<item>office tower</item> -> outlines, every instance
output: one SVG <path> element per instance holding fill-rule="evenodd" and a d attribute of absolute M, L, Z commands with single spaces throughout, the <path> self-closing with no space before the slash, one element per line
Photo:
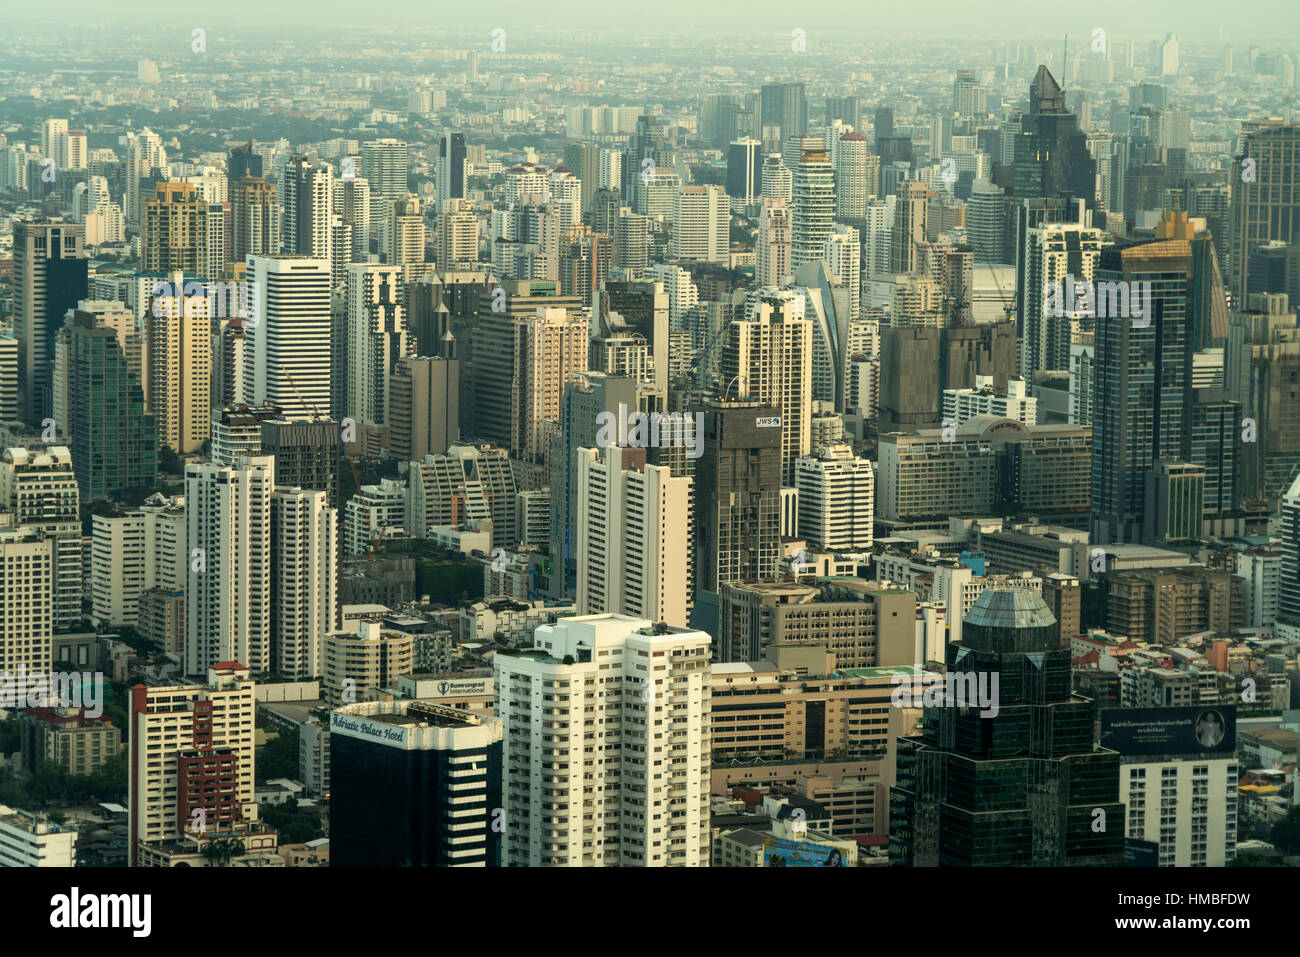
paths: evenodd
<path fill-rule="evenodd" d="M 426 701 L 387 701 L 347 704 L 332 713 L 330 729 L 330 802 L 335 818 L 330 837 L 330 867 L 499 867 L 501 839 L 509 824 L 501 818 L 502 749 L 503 721 Z"/>
<path fill-rule="evenodd" d="M 564 156 L 564 166 L 574 173 L 581 183 L 581 213 L 585 215 L 590 207 L 595 191 L 604 184 L 601 178 L 601 150 L 599 144 L 586 141 L 568 144 Z"/>
<path fill-rule="evenodd" d="M 362 423 L 383 425 L 388 422 L 388 392 L 389 376 L 395 363 L 412 352 L 407 332 L 401 293 L 402 268 L 396 265 L 352 264 L 347 269 L 348 338 L 347 343 L 348 385 L 347 415 Z"/>
<path fill-rule="evenodd" d="M 196 675 L 227 661 L 249 662 L 248 669 L 259 674 L 271 669 L 270 615 L 272 602 L 271 496 L 274 489 L 273 460 L 267 456 L 240 458 L 235 466 L 190 463 L 186 465 L 187 540 L 192 554 L 187 574 L 185 610 L 187 617 L 183 668 L 186 674 Z"/>
<path fill-rule="evenodd" d="M 411 275 L 410 266 L 421 266 L 425 261 L 425 246 L 426 232 L 419 201 L 415 196 L 407 195 L 393 201 L 388 222 L 386 252 L 388 265 L 403 267 L 403 274 Z"/>
<path fill-rule="evenodd" d="M 274 419 L 279 415 L 278 410 L 272 407 L 250 407 L 241 403 L 213 409 L 211 429 L 211 460 L 215 465 L 234 466 L 240 457 L 256 456 L 261 454 L 261 422 L 267 419 Z"/>
<path fill-rule="evenodd" d="M 1021 338 L 1021 374 L 1029 381 L 1037 371 L 1068 369 L 1070 348 L 1075 334 L 1092 332 L 1099 312 L 1091 296 L 1085 298 L 1084 291 L 1091 291 L 1103 242 L 1102 230 L 1082 226 L 1076 223 L 1053 223 L 1030 228 L 1026 232 L 1024 255 L 1017 257 L 1018 332 Z M 1071 281 L 1078 292 L 1077 301 L 1070 288 Z"/>
<path fill-rule="evenodd" d="M 808 112 L 804 84 L 800 83 L 766 84 L 761 89 L 761 122 L 763 127 L 775 129 L 779 142 L 785 142 L 790 136 L 802 136 L 808 129 Z"/>
<path fill-rule="evenodd" d="M 723 396 L 733 394 L 738 398 L 777 408 L 782 448 L 782 482 L 789 484 L 793 479 L 795 460 L 810 451 L 813 357 L 813 322 L 795 314 L 796 300 L 785 299 L 778 302 L 760 301 L 751 319 L 733 321 L 722 361 Z"/>
<path fill-rule="evenodd" d="M 1300 400 L 1290 385 L 1300 380 L 1300 333 L 1297 329 L 1296 314 L 1286 295 L 1257 293 L 1248 295 L 1244 306 L 1230 315 L 1225 361 L 1225 385 L 1231 398 L 1241 403 L 1243 422 L 1254 423 L 1254 442 L 1241 442 L 1237 490 L 1241 498 L 1273 505 L 1300 471 Z"/>
<path fill-rule="evenodd" d="M 1123 807 L 1119 802 L 1118 754 L 1093 747 L 1094 702 L 1070 691 L 1070 648 L 1059 646 L 1057 623 L 1038 595 L 1025 589 L 985 590 L 964 620 L 961 641 L 947 645 L 947 691 L 937 697 L 945 704 L 924 707 L 923 732 L 898 739 L 898 784 L 890 789 L 890 860 L 906 866 L 1118 866 L 1122 861 Z M 1115 825 L 1096 829 L 1097 808 Z M 980 690 L 991 703 L 981 709 Z M 996 790 L 985 786 L 996 776 Z"/>
<path fill-rule="evenodd" d="M 768 286 L 780 288 L 792 272 L 791 261 L 791 231 L 790 209 L 785 200 L 765 198 L 760 212 L 758 234 L 755 249 L 755 287 L 760 288 Z"/>
<path fill-rule="evenodd" d="M 621 615 L 590 615 L 563 619 L 537 628 L 534 638 L 538 653 L 494 658 L 495 712 L 503 722 L 503 864 L 510 866 L 704 866 L 709 855 L 709 635 Z M 558 721 L 586 730 L 592 739 L 539 734 L 543 726 Z M 545 766 L 549 780 L 537 785 L 531 768 Z M 541 688 L 555 689 L 554 701 L 541 701 Z M 568 814 L 556 816 L 553 806 L 568 805 Z"/>
<path fill-rule="evenodd" d="M 1275 119 L 1244 123 L 1238 155 L 1232 169 L 1232 206 L 1229 284 L 1238 298 L 1243 298 L 1248 291 L 1284 292 L 1284 288 L 1260 289 L 1251 282 L 1251 271 L 1257 267 L 1252 255 L 1257 248 L 1275 242 L 1293 245 L 1300 244 L 1300 196 L 1294 188 L 1300 169 L 1300 125 Z"/>
<path fill-rule="evenodd" d="M 513 550 L 517 545 L 515 522 L 515 496 L 518 490 L 510 459 L 504 450 L 487 445 L 453 445 L 444 453 L 435 453 L 410 463 L 407 507 L 408 533 L 417 538 L 428 537 L 430 528 L 453 526 L 467 519 L 492 522 L 493 546 Z"/>
<path fill-rule="evenodd" d="M 351 177 L 340 180 L 336 187 L 336 197 L 338 201 L 338 211 L 344 222 L 352 225 L 352 261 L 365 261 L 370 251 L 371 225 L 371 192 L 369 180 L 361 177 Z"/>
<path fill-rule="evenodd" d="M 1177 76 L 1180 66 L 1180 45 L 1176 34 L 1170 32 L 1159 46 L 1160 75 L 1165 76 Z"/>
<path fill-rule="evenodd" d="M 518 281 L 508 286 L 504 312 L 492 313 L 488 297 L 481 301 L 479 318 L 472 337 L 476 435 L 509 450 L 514 457 L 541 462 L 549 441 L 549 423 L 558 421 L 560 394 L 569 373 L 588 371 L 588 319 L 576 310 L 582 305 L 571 297 L 532 295 L 533 285 Z"/>
<path fill-rule="evenodd" d="M 478 258 L 479 234 L 477 218 L 464 199 L 449 200 L 439 211 L 436 242 L 435 259 L 439 270 L 445 271 L 460 268 L 476 262 Z"/>
<path fill-rule="evenodd" d="M 127 133 L 127 160 L 125 166 L 125 216 L 129 227 L 139 228 L 143 213 L 142 200 L 149 192 L 141 193 L 141 181 L 145 178 L 161 177 L 161 171 L 167 168 L 167 160 L 160 136 L 146 127 L 139 133 Z"/>
<path fill-rule="evenodd" d="M 389 378 L 388 398 L 389 452 L 398 461 L 419 461 L 427 455 L 443 453 L 460 439 L 459 418 L 460 360 L 451 356 L 405 356 L 398 359 Z"/>
<path fill-rule="evenodd" d="M 348 622 L 349 630 L 332 632 L 324 638 L 324 681 L 322 685 L 323 698 L 332 709 L 345 703 L 374 701 L 385 695 L 385 690 L 394 687 L 397 678 L 411 673 L 414 660 L 414 635 L 383 628 L 383 620 L 378 618 L 362 618 Z"/>
<path fill-rule="evenodd" d="M 211 417 L 212 321 L 210 313 L 213 300 L 198 296 L 186 296 L 182 288 L 181 295 L 153 296 L 146 319 L 147 378 L 146 405 L 157 422 L 159 442 L 169 447 L 179 455 L 198 451 L 209 438 Z M 174 273 L 169 280 L 173 291 L 184 284 L 182 274 Z"/>
<path fill-rule="evenodd" d="M 730 216 L 727 195 L 720 186 L 685 186 L 678 192 L 674 202 L 670 254 L 673 260 L 679 262 L 688 261 L 726 263 L 728 259 Z"/>
<path fill-rule="evenodd" d="M 53 446 L 41 451 L 31 451 L 21 448 L 6 448 L 0 458 L 0 507 L 11 514 L 10 526 L 19 533 L 33 532 L 53 540 L 53 627 L 60 630 L 80 623 L 84 573 L 83 569 L 78 487 L 69 449 L 62 446 Z"/>
<path fill-rule="evenodd" d="M 973 387 L 977 375 L 993 376 L 995 389 L 1004 390 L 1007 377 L 1016 374 L 1016 340 L 1014 323 L 1002 322 L 959 328 L 941 328 L 912 325 L 881 328 L 879 427 L 881 432 L 937 427 L 941 424 L 942 390 Z M 938 369 L 938 375 L 916 376 L 913 369 Z"/>
<path fill-rule="evenodd" d="M 894 219 L 891 236 L 891 262 L 890 271 L 898 273 L 912 273 L 917 271 L 918 245 L 926 241 L 929 191 L 925 184 L 918 181 L 907 180 L 899 184 L 895 196 Z"/>
<path fill-rule="evenodd" d="M 952 111 L 960 117 L 970 119 L 981 118 L 987 115 L 986 91 L 972 70 L 958 70 L 953 84 Z"/>
<path fill-rule="evenodd" d="M 628 376 L 607 375 L 601 371 L 568 378 L 563 387 L 558 429 L 552 437 L 550 447 L 551 553 L 561 564 L 552 580 L 554 597 L 564 597 L 566 586 L 574 581 L 573 558 L 575 554 L 577 534 L 575 523 L 582 519 L 577 502 L 577 470 L 574 464 L 579 449 L 598 448 L 597 438 L 603 413 L 618 415 L 620 409 L 641 412 L 651 411 L 648 385 Z"/>
<path fill-rule="evenodd" d="M 336 186 L 333 169 L 314 153 L 292 157 L 283 167 L 281 198 L 284 210 L 282 221 L 283 235 L 282 249 L 285 254 L 328 260 L 332 257 L 331 233 L 330 228 L 335 201 L 334 194 Z"/>
<path fill-rule="evenodd" d="M 370 222 L 376 223 L 386 220 L 389 214 L 389 207 L 392 202 L 405 196 L 408 191 L 408 144 L 394 139 L 387 138 L 365 142 L 362 146 L 362 167 L 370 189 Z"/>
<path fill-rule="evenodd" d="M 338 509 L 338 474 L 340 466 L 340 424 L 327 419 L 319 421 L 291 420 L 280 417 L 260 418 L 261 455 L 272 457 L 275 487 L 293 487 L 326 493 L 328 508 Z M 257 414 L 261 410 L 250 410 Z"/>
<path fill-rule="evenodd" d="M 761 171 L 762 181 L 762 196 L 768 199 L 781 200 L 787 203 L 792 202 L 793 192 L 793 175 L 788 167 L 784 165 L 779 154 L 774 153 L 765 157 Z"/>
<path fill-rule="evenodd" d="M 1029 90 L 1029 109 L 1021 118 L 1021 131 L 1014 139 L 1014 194 L 1018 202 L 1024 199 L 1058 196 L 1066 191 L 1082 199 L 1092 208 L 1095 192 L 1095 162 L 1087 150 L 1087 136 L 1078 130 L 1077 117 L 1067 109 L 1063 92 L 1045 66 L 1040 66 Z"/>
<path fill-rule="evenodd" d="M 875 152 L 879 155 L 883 153 L 881 146 L 883 140 L 894 137 L 894 112 L 892 108 L 883 105 L 877 107 L 874 113 L 873 129 L 876 140 L 876 148 Z"/>
<path fill-rule="evenodd" d="M 241 400 L 250 405 L 274 404 L 291 417 L 328 415 L 331 407 L 330 261 L 299 256 L 250 256 L 247 268 L 255 302 L 244 331 L 251 341 L 246 348 L 245 394 Z"/>
<path fill-rule="evenodd" d="M 287 678 L 312 678 L 323 674 L 323 637 L 340 626 L 338 588 L 339 525 L 337 508 L 330 507 L 328 492 L 283 486 L 275 488 L 270 500 L 270 534 L 273 591 L 270 604 L 271 670 Z"/>
<path fill-rule="evenodd" d="M 156 185 L 154 197 L 145 201 L 141 226 L 141 272 L 155 274 L 178 272 L 205 281 L 218 279 L 224 271 L 226 263 L 226 213 L 223 204 L 210 204 L 201 197 L 193 184 L 181 182 L 167 182 Z"/>
<path fill-rule="evenodd" d="M 762 163 L 761 142 L 751 137 L 743 137 L 730 143 L 727 155 L 726 195 L 731 199 L 732 208 L 738 208 L 753 204 L 762 191 Z"/>
<path fill-rule="evenodd" d="M 875 504 L 877 518 L 909 521 L 932 515 L 1031 514 L 1045 521 L 1079 528 L 1088 521 L 1093 447 L 1088 427 L 1064 424 L 1026 426 L 1012 419 L 993 416 L 976 416 L 962 425 L 881 433 Z"/>
<path fill-rule="evenodd" d="M 869 163 L 876 158 L 869 155 L 866 138 L 858 133 L 845 133 L 840 137 L 835 155 L 836 220 L 841 223 L 858 222 L 865 219 L 867 202 L 876 192 L 876 187 L 872 180 Z M 878 177 L 878 160 L 874 167 Z"/>
<path fill-rule="evenodd" d="M 861 100 L 854 96 L 844 96 L 840 97 L 828 96 L 826 100 L 825 120 L 827 125 L 833 125 L 837 119 L 847 126 L 855 130 L 861 130 L 863 113 Z"/>
<path fill-rule="evenodd" d="M 646 448 L 579 448 L 575 456 L 577 516 L 575 542 L 577 573 L 577 604 L 581 614 L 630 614 L 684 629 L 692 602 L 689 594 L 691 535 L 691 477 L 673 477 L 670 469 L 646 463 Z"/>
<path fill-rule="evenodd" d="M 231 235 L 227 256 L 229 262 L 243 264 L 250 255 L 264 256 L 277 254 L 281 247 L 281 215 L 275 186 L 260 178 L 246 177 L 234 182 L 231 191 Z"/>
<path fill-rule="evenodd" d="M 836 222 L 827 236 L 821 257 L 830 275 L 840 280 L 848 295 L 848 319 L 858 319 L 861 314 L 860 298 L 861 294 L 860 272 L 861 268 L 861 246 L 858 229 Z"/>
<path fill-rule="evenodd" d="M 140 347 L 133 324 L 124 338 L 119 331 L 97 321 L 96 314 L 78 309 L 60 334 L 67 335 L 67 433 L 71 442 L 72 463 L 83 501 L 105 499 L 118 490 L 154 487 L 158 476 L 158 431 L 155 415 L 146 414 L 140 367 Z"/>
<path fill-rule="evenodd" d="M 203 670 L 207 682 L 186 685 L 156 686 L 137 685 L 131 689 L 129 744 L 129 865 L 141 866 L 166 853 L 164 846 L 183 837 L 201 819 L 205 834 L 230 834 L 238 824 L 256 816 L 254 792 L 254 683 L 248 667 L 234 661 L 223 661 Z"/>
<path fill-rule="evenodd" d="M 234 147 L 229 152 L 227 166 L 227 177 L 229 193 L 233 194 L 235 185 L 241 180 L 247 177 L 256 178 L 263 178 L 263 163 L 262 156 L 254 150 L 251 138 L 248 143 Z"/>
<path fill-rule="evenodd" d="M 855 457 L 848 445 L 820 446 L 813 455 L 801 457 L 796 462 L 794 484 L 798 491 L 798 532 L 812 550 L 823 552 L 867 551 L 873 545 L 874 509 L 874 475 L 869 461 Z"/>
<path fill-rule="evenodd" d="M 461 199 L 465 197 L 466 164 L 466 145 L 463 133 L 447 133 L 439 137 L 436 167 L 437 171 L 438 202 L 440 212 L 444 203 L 454 199 Z"/>
<path fill-rule="evenodd" d="M 791 266 L 796 269 L 805 263 L 821 257 L 826 238 L 834 222 L 836 197 L 834 175 L 825 149 L 806 145 L 800 151 L 798 167 L 794 170 L 793 185 L 791 243 Z"/>
<path fill-rule="evenodd" d="M 1093 541 L 1099 544 L 1141 542 L 1145 505 L 1145 474 L 1159 458 L 1184 459 L 1183 442 L 1189 423 L 1191 361 L 1188 346 L 1187 278 L 1191 268 L 1190 243 L 1176 240 L 1103 250 L 1096 277 L 1100 283 L 1151 284 L 1144 325 L 1122 315 L 1097 321 L 1094 396 Z"/>
<path fill-rule="evenodd" d="M 696 566 L 700 591 L 716 594 L 724 582 L 773 577 L 780 554 L 780 491 L 782 483 L 782 436 L 780 408 L 743 401 L 706 400 L 697 410 L 704 413 L 704 447 L 695 469 Z"/>
<path fill-rule="evenodd" d="M 978 178 L 973 183 L 970 197 L 967 202 L 967 235 L 974 254 L 974 261 L 978 263 L 1004 263 L 1005 204 L 1003 188 L 992 183 L 988 179 Z"/>
<path fill-rule="evenodd" d="M 664 123 L 661 119 L 651 114 L 642 114 L 637 119 L 626 162 L 622 164 L 620 188 L 623 196 L 630 199 L 632 210 L 639 215 L 652 215 L 650 207 L 650 190 L 662 176 L 671 177 L 676 157 Z"/>
<path fill-rule="evenodd" d="M 15 285 L 13 331 L 18 344 L 18 387 L 23 418 L 44 418 L 53 411 L 52 382 L 55 337 L 68 311 L 88 296 L 88 263 L 84 248 L 85 226 L 56 220 L 33 222 L 18 220 L 13 225 L 13 271 Z M 58 423 L 55 428 L 65 428 L 65 424 Z"/>

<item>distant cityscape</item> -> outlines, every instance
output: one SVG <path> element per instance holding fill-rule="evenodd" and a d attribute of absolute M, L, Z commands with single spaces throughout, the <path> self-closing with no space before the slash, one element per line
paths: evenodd
<path fill-rule="evenodd" d="M 1166 31 L 1108 25 L 990 21 L 983 37 L 919 19 L 914 37 L 797 10 L 778 20 L 738 13 L 735 31 L 692 30 L 675 14 L 610 30 L 558 8 L 544 24 L 390 28 L 357 8 L 358 25 L 203 24 L 133 23 L 106 8 L 75 32 L 16 18 L 0 29 L 0 865 L 27 867 L 1232 867 L 1300 865 L 1300 289 L 1296 21 L 1249 39 L 1225 9 L 1217 40 L 1169 14 Z M 73 885 L 50 925 L 77 927 Z"/>

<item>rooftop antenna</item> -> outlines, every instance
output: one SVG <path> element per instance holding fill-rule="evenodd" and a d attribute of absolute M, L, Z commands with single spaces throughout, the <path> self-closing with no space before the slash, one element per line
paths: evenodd
<path fill-rule="evenodd" d="M 1063 58 L 1061 66 L 1060 85 L 1063 94 L 1066 86 L 1066 76 L 1068 57 L 1068 34 L 1065 34 L 1063 42 Z"/>

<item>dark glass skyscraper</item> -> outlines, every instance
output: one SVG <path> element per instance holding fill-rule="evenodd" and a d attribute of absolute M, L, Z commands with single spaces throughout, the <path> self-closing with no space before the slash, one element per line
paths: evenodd
<path fill-rule="evenodd" d="M 499 866 L 501 834 L 508 825 L 501 810 L 501 749 L 502 725 L 500 719 L 420 701 L 392 701 L 347 705 L 331 713 L 331 867 L 373 866 Z"/>
<path fill-rule="evenodd" d="M 1093 701 L 1071 692 L 1071 652 L 1059 645 L 1057 622 L 1038 595 L 1025 589 L 985 590 L 964 620 L 962 641 L 947 646 L 947 688 L 972 685 L 975 678 L 994 693 L 996 713 L 983 718 L 981 705 L 957 706 L 947 698 L 942 706 L 925 707 L 923 733 L 898 739 L 897 785 L 891 788 L 890 861 L 904 866 L 1119 866 L 1122 861 L 1124 809 L 1118 800 L 1118 754 L 1093 746 Z"/>
<path fill-rule="evenodd" d="M 1014 146 L 1014 191 L 1016 199 L 1057 196 L 1066 191 L 1084 199 L 1091 208 L 1095 197 L 1095 162 L 1087 150 L 1087 137 L 1079 131 L 1077 117 L 1066 108 L 1064 92 L 1044 65 L 1040 67 L 1029 89 L 1029 109 L 1021 118 L 1021 129 Z"/>
<path fill-rule="evenodd" d="M 804 83 L 766 84 L 761 89 L 761 125 L 768 128 L 779 127 L 780 131 L 778 142 L 783 143 L 791 136 L 801 136 L 807 132 L 808 114 Z"/>

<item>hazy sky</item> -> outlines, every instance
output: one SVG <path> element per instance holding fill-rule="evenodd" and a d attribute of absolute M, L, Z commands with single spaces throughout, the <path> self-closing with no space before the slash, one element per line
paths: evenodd
<path fill-rule="evenodd" d="M 0 0 L 0 28 L 11 19 L 31 26 L 97 21 L 216 24 L 260 22 L 279 25 L 308 23 L 357 27 L 368 23 L 388 25 L 415 22 L 431 27 L 545 26 L 578 30 L 616 27 L 659 35 L 677 30 L 740 30 L 750 34 L 769 29 L 782 35 L 798 25 L 812 34 L 820 28 L 840 34 L 870 32 L 1005 35 L 1009 38 L 1070 33 L 1082 37 L 1098 26 L 1115 35 L 1155 36 L 1172 30 L 1188 41 L 1271 39 L 1275 43 L 1300 36 L 1300 4 L 1295 0 L 1255 0 L 1233 5 L 1217 0 L 1095 0 L 1085 3 L 1044 0 L 932 0 L 917 4 L 885 3 L 874 0 L 823 0 L 814 4 L 775 0 L 492 0 L 485 2 L 422 0 L 222 0 L 200 6 L 176 0 L 62 0 L 38 4 L 27 0 Z"/>

